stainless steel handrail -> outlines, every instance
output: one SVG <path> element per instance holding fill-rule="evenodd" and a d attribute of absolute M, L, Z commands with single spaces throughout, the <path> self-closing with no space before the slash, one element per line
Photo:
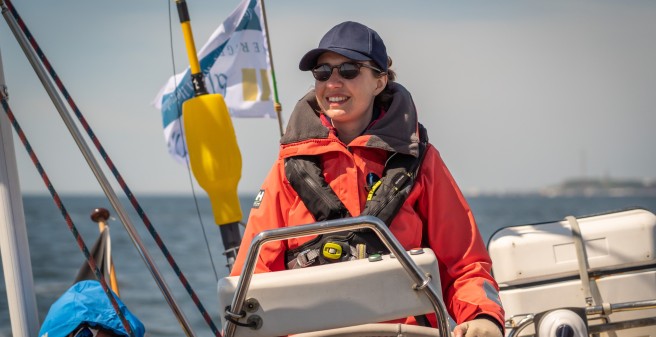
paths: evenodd
<path fill-rule="evenodd" d="M 260 233 L 252 240 L 236 289 L 230 309 L 234 313 L 240 313 L 243 308 L 245 299 L 262 245 L 268 242 L 304 236 L 324 234 L 366 228 L 373 230 L 389 250 L 398 260 L 417 286 L 427 283 L 426 287 L 416 289 L 424 292 L 431 302 L 436 314 L 438 323 L 438 330 L 441 337 L 448 337 L 450 332 L 445 306 L 438 295 L 438 291 L 433 284 L 428 282 L 428 276 L 417 266 L 386 225 L 378 218 L 371 216 L 362 216 L 358 217 L 332 220 L 304 225 L 267 230 Z M 224 337 L 233 337 L 236 327 L 235 323 L 226 322 Z"/>
<path fill-rule="evenodd" d="M 534 322 L 534 318 L 535 318 L 533 314 L 528 314 L 530 315 L 527 315 L 515 325 L 508 326 L 506 323 L 506 327 L 509 331 L 507 337 L 514 337 L 518 335 L 521 331 L 532 323 Z M 516 317 L 521 316 L 522 315 L 517 315 L 519 316 L 514 316 L 510 319 L 512 320 Z"/>
<path fill-rule="evenodd" d="M 590 315 L 609 315 L 618 312 L 634 311 L 656 309 L 656 299 L 651 300 L 647 300 L 617 303 L 611 303 L 604 305 L 591 306 L 585 308 L 586 318 Z M 656 325 L 656 318 L 651 317 L 617 322 L 607 323 L 590 326 L 588 330 L 590 334 L 647 326 Z M 510 329 L 507 337 L 516 337 L 526 327 L 534 322 L 534 314 L 529 314 L 517 324 L 513 326 L 505 326 Z M 519 316 L 514 316 L 514 318 Z"/>
<path fill-rule="evenodd" d="M 656 309 L 656 299 L 651 300 L 638 301 L 618 303 L 613 304 L 613 303 L 608 304 L 607 309 L 604 308 L 604 305 L 591 306 L 586 308 L 586 314 L 589 315 L 599 314 L 603 314 L 607 315 L 615 312 L 632 311 L 651 309 Z"/>

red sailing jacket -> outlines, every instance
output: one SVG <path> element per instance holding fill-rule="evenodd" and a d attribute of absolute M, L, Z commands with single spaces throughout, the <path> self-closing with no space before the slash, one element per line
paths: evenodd
<path fill-rule="evenodd" d="M 313 223 L 314 219 L 285 176 L 284 158 L 297 155 L 316 155 L 320 157 L 325 179 L 352 215 L 357 217 L 364 208 L 367 194 L 365 187 L 367 174 L 371 172 L 381 177 L 386 159 L 394 151 L 418 156 L 418 142 L 417 115 L 410 94 L 400 84 L 388 83 L 394 94 L 392 102 L 369 128 L 347 146 L 338 139 L 333 128 L 322 122 L 313 91 L 301 99 L 293 112 L 285 135 L 282 139 L 279 157 L 265 179 L 258 199 L 253 206 L 232 274 L 237 276 L 241 270 L 252 239 L 262 230 Z M 429 144 L 419 175 L 411 192 L 389 227 L 406 250 L 426 245 L 434 251 L 438 259 L 444 301 L 450 314 L 458 324 L 481 315 L 489 315 L 503 326 L 504 312 L 498 296 L 498 286 L 491 274 L 491 261 L 480 235 L 470 208 L 436 149 Z M 306 243 L 310 238 L 298 238 L 284 241 L 270 242 L 262 247 L 255 272 L 285 270 L 285 252 Z M 413 323 L 415 318 L 408 318 L 407 323 Z"/>

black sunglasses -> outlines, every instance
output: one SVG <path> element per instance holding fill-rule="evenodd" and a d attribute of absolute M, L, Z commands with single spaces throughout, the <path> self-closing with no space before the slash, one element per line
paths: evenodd
<path fill-rule="evenodd" d="M 356 78 L 359 75 L 361 67 L 365 67 L 371 69 L 375 71 L 379 74 L 383 74 L 383 71 L 375 67 L 371 66 L 367 64 L 354 62 L 344 62 L 344 63 L 337 65 L 332 66 L 328 64 L 322 64 L 318 65 L 312 69 L 312 73 L 315 79 L 319 81 L 326 81 L 332 76 L 333 69 L 337 68 L 339 75 L 343 78 L 348 80 Z"/>

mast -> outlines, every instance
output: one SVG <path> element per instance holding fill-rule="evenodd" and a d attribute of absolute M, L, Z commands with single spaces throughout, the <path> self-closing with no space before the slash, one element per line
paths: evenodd
<path fill-rule="evenodd" d="M 281 113 L 282 111 L 282 107 L 279 101 L 278 95 L 277 84 L 274 67 L 273 58 L 273 54 L 271 48 L 270 37 L 268 28 L 268 24 L 264 2 L 264 0 L 259 0 L 260 2 L 262 14 L 262 19 L 264 23 L 264 33 L 266 40 L 268 53 L 268 57 L 271 67 L 271 73 L 273 85 L 274 97 L 274 109 L 277 115 L 278 122 L 280 135 L 281 137 L 284 135 L 282 117 Z"/>
<path fill-rule="evenodd" d="M 32 270 L 23 205 L 20 190 L 11 126 L 3 109 L 0 118 L 0 216 L 0 246 L 12 331 L 13 337 L 26 337 L 37 336 L 39 323 Z M 1 57 L 0 55 L 0 99 L 8 100 Z"/>

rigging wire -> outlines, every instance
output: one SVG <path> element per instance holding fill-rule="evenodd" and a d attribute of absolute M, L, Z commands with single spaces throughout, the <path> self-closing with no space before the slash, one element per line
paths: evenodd
<path fill-rule="evenodd" d="M 130 337 L 135 337 L 134 333 L 123 312 L 121 311 L 117 302 L 110 290 L 105 279 L 97 265 L 95 259 L 90 253 L 87 246 L 78 231 L 63 203 L 59 195 L 52 184 L 48 176 L 14 115 L 6 101 L 6 97 L 2 97 L 2 105 L 10 122 L 14 128 L 17 134 L 51 195 L 55 204 L 59 209 L 76 241 L 88 264 L 91 269 L 100 283 L 112 306 L 119 318 L 123 326 Z"/>
<path fill-rule="evenodd" d="M 127 185 L 123 178 L 88 123 L 75 103 L 60 79 L 54 69 L 11 2 L 10 0 L 4 0 L 5 4 L 18 24 L 23 33 L 38 56 L 43 66 L 47 68 L 49 74 L 56 84 L 61 93 L 66 99 L 71 108 L 104 160 L 134 208 L 158 246 L 190 297 L 215 336 L 221 336 L 220 332 L 209 315 L 198 297 L 154 227 L 138 201 Z"/>
<path fill-rule="evenodd" d="M 189 183 L 191 188 L 197 215 L 204 239 L 215 278 L 216 282 L 219 280 L 212 253 L 211 252 L 204 224 L 201 214 L 195 187 L 193 181 L 192 173 L 188 157 L 184 159 L 187 169 Z M 179 117 L 182 114 L 180 110 L 181 105 L 178 101 L 178 85 L 175 71 L 176 67 L 173 43 L 173 29 L 172 20 L 171 1 L 165 0 L 167 2 L 169 21 L 169 37 L 172 69 L 174 84 L 174 97 L 176 101 L 176 107 Z M 184 130 L 179 123 L 182 143 L 185 149 L 187 148 L 184 134 Z"/>

